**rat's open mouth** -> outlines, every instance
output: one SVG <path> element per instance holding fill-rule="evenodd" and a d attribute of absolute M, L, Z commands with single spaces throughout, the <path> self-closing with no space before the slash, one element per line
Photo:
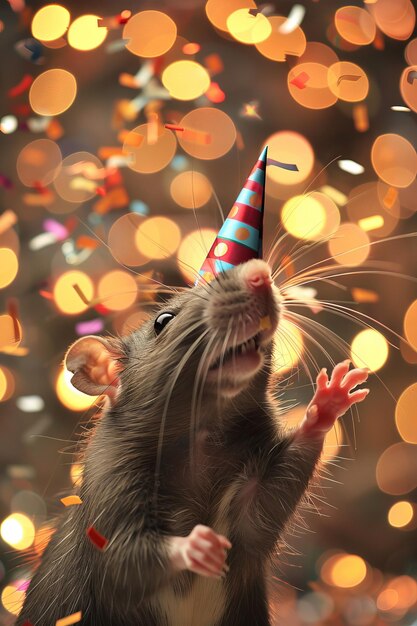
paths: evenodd
<path fill-rule="evenodd" d="M 256 335 L 237 345 L 230 347 L 213 362 L 209 369 L 211 371 L 218 370 L 220 367 L 229 369 L 230 368 L 245 368 L 246 365 L 250 370 L 255 366 L 259 366 L 261 358 L 260 355 L 260 345 L 261 333 L 257 333 Z"/>

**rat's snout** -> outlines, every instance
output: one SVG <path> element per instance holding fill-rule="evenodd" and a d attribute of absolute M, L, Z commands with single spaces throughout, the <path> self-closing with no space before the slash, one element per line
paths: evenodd
<path fill-rule="evenodd" d="M 243 278 L 248 288 L 255 293 L 264 291 L 271 288 L 273 281 L 270 268 L 264 261 L 258 260 L 254 260 L 245 267 Z"/>

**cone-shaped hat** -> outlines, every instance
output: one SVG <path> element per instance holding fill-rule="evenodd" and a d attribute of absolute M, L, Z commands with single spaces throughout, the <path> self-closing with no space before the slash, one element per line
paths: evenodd
<path fill-rule="evenodd" d="M 267 158 L 267 145 L 263 150 L 216 238 L 199 272 L 200 276 L 208 283 L 219 274 L 253 258 L 262 258 L 262 245 L 266 166 Z"/>

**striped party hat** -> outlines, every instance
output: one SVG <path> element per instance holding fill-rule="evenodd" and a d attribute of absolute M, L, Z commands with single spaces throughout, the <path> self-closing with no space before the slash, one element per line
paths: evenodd
<path fill-rule="evenodd" d="M 199 272 L 200 276 L 207 282 L 213 280 L 218 274 L 254 258 L 262 258 L 262 243 L 265 185 L 265 176 L 267 157 L 267 145 L 260 155 L 254 167 L 217 236 Z"/>

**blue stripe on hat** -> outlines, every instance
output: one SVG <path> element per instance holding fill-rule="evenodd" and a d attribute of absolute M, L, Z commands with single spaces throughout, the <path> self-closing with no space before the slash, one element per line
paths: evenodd
<path fill-rule="evenodd" d="M 219 273 L 226 271 L 229 269 L 233 269 L 235 266 L 225 261 L 219 260 L 215 260 L 214 263 L 216 271 Z"/>
<path fill-rule="evenodd" d="M 225 221 L 218 234 L 218 236 L 229 240 L 237 242 L 256 251 L 258 250 L 259 242 L 259 230 L 243 222 L 230 218 Z M 236 231 L 241 228 L 245 229 L 249 235 L 244 239 L 236 236 Z"/>
<path fill-rule="evenodd" d="M 262 170 L 257 168 L 248 178 L 258 183 L 263 186 L 264 186 L 265 182 L 265 172 Z"/>
<path fill-rule="evenodd" d="M 251 198 L 255 195 L 255 196 L 258 195 L 254 191 L 243 188 L 240 193 L 236 201 L 237 202 L 250 206 L 255 209 L 259 211 L 263 210 L 262 209 L 257 207 L 251 202 Z"/>

